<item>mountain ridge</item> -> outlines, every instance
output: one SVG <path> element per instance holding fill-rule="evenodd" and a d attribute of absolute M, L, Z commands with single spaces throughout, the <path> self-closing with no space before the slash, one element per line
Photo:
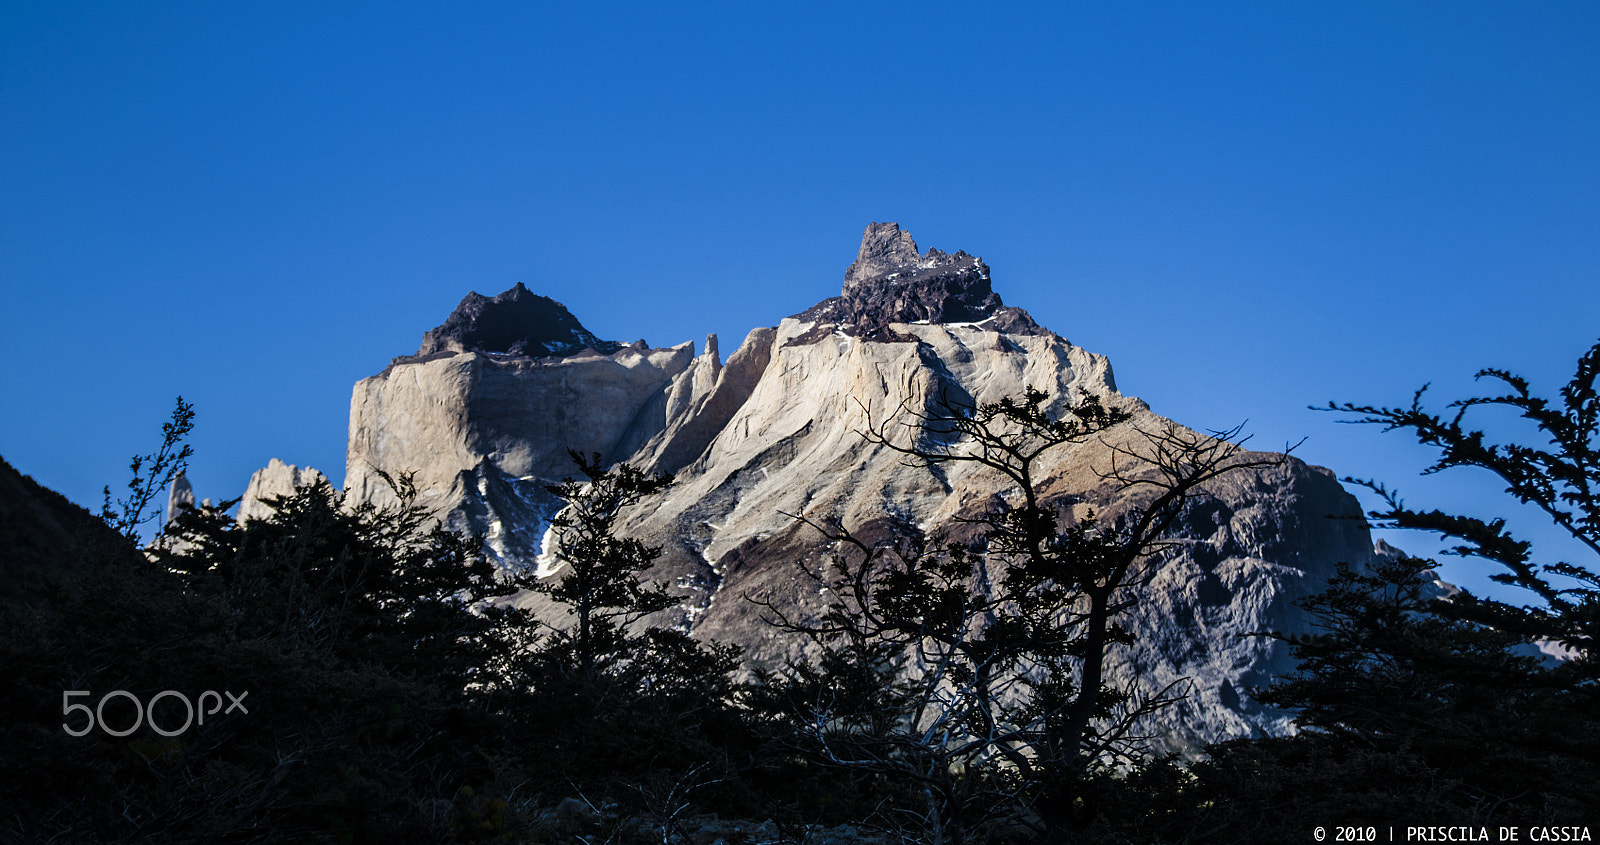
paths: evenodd
<path fill-rule="evenodd" d="M 1101 440 L 1061 449 L 1042 470 L 1049 501 L 1089 502 L 1110 515 L 1129 505 L 1101 474 L 1113 450 L 1138 448 L 1141 434 L 1175 425 L 1117 389 L 1109 360 L 1074 345 L 999 299 L 984 261 L 964 252 L 924 251 L 895 223 L 869 225 L 839 294 L 774 326 L 756 328 L 724 363 L 713 335 L 698 355 L 690 342 L 655 350 L 641 344 L 555 356 L 481 347 L 456 339 L 359 382 L 353 390 L 346 481 L 355 501 L 382 501 L 391 494 L 377 472 L 414 472 L 422 500 L 452 528 L 477 533 L 502 567 L 534 566 L 559 503 L 545 487 L 573 474 L 568 448 L 679 477 L 661 497 L 624 515 L 620 531 L 664 550 L 651 576 L 672 589 L 682 602 L 658 621 L 743 647 L 753 666 L 807 657 L 807 643 L 774 635 L 750 599 L 781 601 L 802 619 L 822 613 L 821 601 L 792 567 L 823 565 L 836 548 L 791 515 L 870 534 L 894 518 L 935 532 L 953 530 L 1005 490 L 1006 480 L 977 468 L 917 469 L 859 433 L 947 399 L 975 405 L 1042 389 L 1056 413 L 1090 395 L 1133 416 Z M 1136 684 L 1202 678 L 1190 700 L 1164 714 L 1157 730 L 1169 749 L 1289 728 L 1288 716 L 1256 704 L 1242 691 L 1294 668 L 1280 642 L 1237 636 L 1254 630 L 1308 631 L 1292 602 L 1320 588 L 1340 560 L 1358 564 L 1371 558 L 1371 537 L 1359 523 L 1323 517 L 1361 512 L 1331 472 L 1288 459 L 1213 484 L 1206 504 L 1185 515 L 1180 551 L 1162 560 L 1127 622 L 1144 649 L 1112 657 L 1113 670 Z M 553 621 L 562 610 L 530 594 L 518 600 Z"/>

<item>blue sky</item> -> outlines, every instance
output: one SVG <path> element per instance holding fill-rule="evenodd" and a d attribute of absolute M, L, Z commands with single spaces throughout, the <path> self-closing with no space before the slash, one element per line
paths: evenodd
<path fill-rule="evenodd" d="M 519 282 L 563 302 L 599 336 L 669 345 L 718 332 L 726 356 L 746 333 L 835 294 L 866 222 L 896 220 L 926 246 L 983 255 L 1001 295 L 1075 343 L 1111 357 L 1121 389 L 1194 428 L 1247 424 L 1261 448 L 1301 440 L 1304 459 L 1397 485 L 1413 504 L 1503 511 L 1493 484 L 1460 474 L 1417 480 L 1425 451 L 1305 408 L 1332 399 L 1397 405 L 1430 380 L 1441 401 L 1468 393 L 1478 367 L 1507 366 L 1553 392 L 1600 330 L 1600 6 L 1591 2 L 1000 4 L 740 4 L 50 3 L 0 5 L 0 456 L 85 505 L 125 479 L 128 456 L 151 448 L 176 394 L 197 405 L 193 481 L 200 496 L 233 497 L 272 456 L 342 475 L 350 386 L 416 346 L 469 289 L 492 295 Z"/>

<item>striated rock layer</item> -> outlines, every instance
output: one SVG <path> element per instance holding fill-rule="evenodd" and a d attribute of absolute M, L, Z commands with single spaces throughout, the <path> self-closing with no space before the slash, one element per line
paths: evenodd
<path fill-rule="evenodd" d="M 1117 391 L 1108 359 L 1077 348 L 992 292 L 988 265 L 964 253 L 920 252 L 908 233 L 891 223 L 869 225 L 840 295 L 769 328 L 756 328 L 724 364 L 713 335 L 697 356 L 689 343 L 663 350 L 637 345 L 540 358 L 443 343 L 357 384 L 352 398 L 347 484 L 358 499 L 383 500 L 388 491 L 376 472 L 412 472 L 427 504 L 453 527 L 480 533 L 503 566 L 533 566 L 557 503 L 543 487 L 571 474 L 568 447 L 679 477 L 664 496 L 629 515 L 623 531 L 665 549 L 654 575 L 683 595 L 675 620 L 699 636 L 742 645 L 752 663 L 770 663 L 804 654 L 805 643 L 775 635 L 752 599 L 780 603 L 802 618 L 820 612 L 821 597 L 795 567 L 819 568 L 835 549 L 791 514 L 868 533 L 902 519 L 935 534 L 981 512 L 1009 488 L 997 474 L 964 464 L 932 470 L 907 466 L 896 452 L 865 442 L 859 433 L 950 396 L 965 402 L 991 402 L 1035 386 L 1061 405 L 1091 394 L 1135 416 L 1098 441 L 1056 451 L 1046 474 L 1046 496 L 1113 514 L 1128 503 L 1101 479 L 1116 446 L 1138 449 L 1142 434 L 1173 424 Z M 1155 690 L 1183 677 L 1194 683 L 1189 700 L 1160 714 L 1154 728 L 1169 749 L 1288 727 L 1287 717 L 1251 702 L 1246 692 L 1292 667 L 1281 643 L 1239 635 L 1265 629 L 1306 631 L 1291 602 L 1321 588 L 1337 562 L 1370 560 L 1371 540 L 1361 523 L 1327 518 L 1360 511 L 1330 472 L 1289 458 L 1274 466 L 1227 476 L 1186 512 L 1180 540 L 1163 558 L 1125 623 L 1140 646 L 1112 657 L 1112 676 Z M 516 289 L 490 301 L 473 294 L 431 338 L 491 314 Z"/>

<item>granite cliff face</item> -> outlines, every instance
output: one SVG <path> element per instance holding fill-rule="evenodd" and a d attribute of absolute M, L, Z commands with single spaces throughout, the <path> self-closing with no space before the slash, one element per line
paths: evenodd
<path fill-rule="evenodd" d="M 993 473 L 961 464 L 936 472 L 907 466 L 895 452 L 865 442 L 858 432 L 950 397 L 982 403 L 1042 388 L 1059 406 L 1090 394 L 1135 416 L 1099 441 L 1057 451 L 1045 479 L 1046 495 L 1114 513 L 1127 502 L 1101 479 L 1114 446 L 1138 447 L 1143 432 L 1171 425 L 1138 400 L 1118 393 L 1108 359 L 1075 347 L 993 293 L 986 263 L 962 252 L 919 251 L 911 236 L 892 223 L 870 225 L 840 295 L 769 328 L 756 328 L 724 363 L 713 335 L 697 356 L 689 343 L 663 350 L 638 344 L 605 351 L 574 320 L 566 330 L 586 347 L 560 356 L 527 353 L 535 333 L 510 317 L 532 297 L 519 287 L 492 300 L 470 295 L 445 324 L 427 335 L 423 351 L 357 384 L 352 398 L 347 484 L 356 497 L 381 501 L 388 493 L 375 471 L 414 472 L 425 502 L 453 527 L 479 532 L 502 566 L 535 566 L 556 502 L 543 487 L 571 474 L 568 447 L 679 476 L 666 495 L 629 515 L 624 531 L 665 549 L 653 576 L 675 588 L 684 599 L 674 621 L 705 637 L 743 645 L 751 662 L 773 662 L 804 653 L 805 643 L 776 636 L 750 598 L 783 603 L 801 617 L 820 612 L 821 599 L 794 567 L 821 567 L 834 550 L 818 533 L 785 513 L 870 533 L 897 519 L 936 533 L 986 509 L 1009 486 Z M 1292 600 L 1319 589 L 1338 561 L 1370 560 L 1371 540 L 1359 523 L 1325 517 L 1359 510 L 1331 473 L 1289 458 L 1275 466 L 1225 477 L 1185 513 L 1181 541 L 1165 556 L 1126 622 L 1142 647 L 1113 657 L 1113 672 L 1155 689 L 1184 676 L 1194 680 L 1192 696 L 1155 726 L 1169 748 L 1288 727 L 1287 718 L 1253 703 L 1244 692 L 1293 667 L 1280 643 L 1238 635 L 1267 628 L 1303 632 Z M 468 342 L 474 325 L 511 326 L 495 336 L 523 339 L 522 344 Z"/>

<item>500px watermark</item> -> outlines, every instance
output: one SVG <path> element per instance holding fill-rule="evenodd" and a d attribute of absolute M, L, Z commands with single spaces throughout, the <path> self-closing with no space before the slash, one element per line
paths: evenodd
<path fill-rule="evenodd" d="M 220 693 L 210 690 L 200 693 L 196 702 L 191 702 L 186 694 L 167 689 L 152 696 L 147 704 L 132 693 L 124 690 L 114 690 L 103 695 L 92 709 L 88 703 L 72 701 L 74 696 L 91 696 L 91 691 L 63 691 L 63 716 L 70 717 L 78 710 L 87 718 L 87 723 L 77 730 L 67 720 L 62 723 L 63 731 L 74 737 L 85 736 L 97 728 L 112 737 L 123 737 L 131 734 L 147 723 L 152 730 L 161 736 L 172 737 L 182 734 L 195 724 L 203 725 L 207 716 L 226 715 L 238 711 L 249 714 L 243 702 L 249 691 L 237 694 L 227 691 Z M 105 718 L 107 705 L 123 699 L 132 703 L 133 717 L 131 724 L 124 728 L 113 728 Z M 160 709 L 167 724 L 158 724 L 156 717 L 158 705 L 165 703 Z M 178 713 L 183 714 L 182 724 L 172 728 Z M 112 712 L 119 724 L 123 721 L 122 714 Z M 228 698 L 227 708 L 223 709 L 223 696 Z M 113 710 L 125 710 L 119 706 Z"/>

